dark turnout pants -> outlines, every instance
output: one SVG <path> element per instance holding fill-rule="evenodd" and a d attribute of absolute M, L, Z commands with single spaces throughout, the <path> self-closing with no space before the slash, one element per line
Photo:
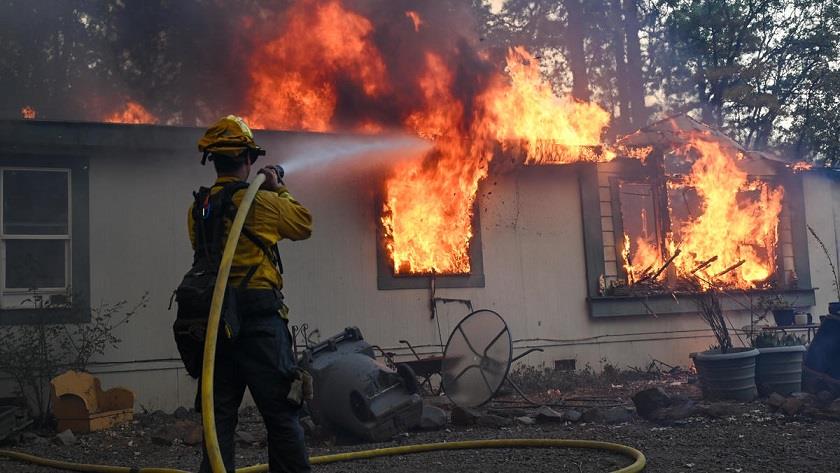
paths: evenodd
<path fill-rule="evenodd" d="M 249 311 L 246 307 L 240 306 L 241 318 L 241 331 L 236 341 L 232 343 L 221 337 L 217 349 L 214 380 L 215 419 L 220 450 L 227 472 L 233 472 L 235 455 L 234 436 L 238 420 L 238 411 L 247 385 L 264 420 L 268 435 L 269 472 L 309 472 L 310 468 L 302 429 L 299 422 L 299 408 L 291 404 L 286 398 L 295 366 L 291 338 L 286 321 L 278 316 L 276 310 Z M 200 473 L 209 473 L 211 469 L 205 448 Z M 200 407 L 200 389 L 196 404 Z"/>

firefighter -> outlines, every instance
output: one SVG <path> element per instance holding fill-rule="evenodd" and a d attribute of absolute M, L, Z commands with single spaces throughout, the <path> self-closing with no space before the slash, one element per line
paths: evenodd
<path fill-rule="evenodd" d="M 301 372 L 297 369 L 288 322 L 288 309 L 282 295 L 282 267 L 276 245 L 280 239 L 303 240 L 311 235 L 312 219 L 309 211 L 290 195 L 275 167 L 268 166 L 259 170 L 266 178 L 252 205 L 236 250 L 229 277 L 222 322 L 215 363 L 214 393 L 216 426 L 221 453 L 227 471 L 234 471 L 234 435 L 238 420 L 237 414 L 247 386 L 264 421 L 268 434 L 269 471 L 274 472 L 309 472 L 310 468 L 299 417 L 301 394 L 292 392 L 294 384 L 299 390 Z M 252 132 L 240 117 L 226 116 L 208 129 L 198 143 L 199 150 L 203 152 L 202 164 L 211 160 L 218 176 L 212 187 L 196 194 L 196 199 L 189 211 L 188 228 L 197 261 L 209 255 L 219 262 L 229 226 L 247 187 L 246 181 L 257 158 L 266 152 L 254 142 Z M 200 472 L 211 472 L 205 446 Z M 200 408 L 200 395 L 196 395 L 196 407 Z"/>

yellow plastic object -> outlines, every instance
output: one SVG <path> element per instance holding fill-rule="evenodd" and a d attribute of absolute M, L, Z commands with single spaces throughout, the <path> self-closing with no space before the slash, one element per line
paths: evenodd
<path fill-rule="evenodd" d="M 78 433 L 84 433 L 106 429 L 118 424 L 133 420 L 134 393 L 128 389 L 117 387 L 102 391 L 99 379 L 86 372 L 79 372 L 70 370 L 50 380 L 52 410 L 57 420 L 57 431 L 61 432 L 68 429 Z"/>
<path fill-rule="evenodd" d="M 218 444 L 215 421 L 212 391 L 216 342 L 222 303 L 235 248 L 247 214 L 255 196 L 265 177 L 259 173 L 249 187 L 239 206 L 235 219 L 230 229 L 216 283 L 207 328 L 201 386 L 203 420 L 205 439 L 212 470 L 216 473 L 225 473 Z M 375 449 L 330 455 L 310 457 L 312 465 L 445 450 L 492 448 L 581 448 L 607 450 L 624 455 L 635 460 L 632 464 L 613 473 L 637 473 L 645 469 L 646 459 L 642 452 L 624 445 L 599 441 L 560 439 L 495 439 L 425 444 Z M 98 473 L 189 473 L 179 469 L 157 468 L 137 468 L 64 462 L 8 450 L 0 450 L 0 456 L 63 470 Z M 268 471 L 268 465 L 263 464 L 236 469 L 237 473 L 260 473 Z"/>

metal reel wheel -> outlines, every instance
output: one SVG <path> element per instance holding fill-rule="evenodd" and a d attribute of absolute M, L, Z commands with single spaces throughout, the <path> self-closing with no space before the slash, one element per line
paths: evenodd
<path fill-rule="evenodd" d="M 456 325 L 447 342 L 441 366 L 441 374 L 443 390 L 452 402 L 461 407 L 478 407 L 490 401 L 496 394 L 508 375 L 512 359 L 512 340 L 507 324 L 497 312 L 490 310 L 478 310 L 469 314 Z"/>

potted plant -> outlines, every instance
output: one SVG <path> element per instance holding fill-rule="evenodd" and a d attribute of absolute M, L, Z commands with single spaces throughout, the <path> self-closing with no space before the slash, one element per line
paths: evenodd
<path fill-rule="evenodd" d="M 832 259 L 828 250 L 820 237 L 816 233 L 812 227 L 808 224 L 807 228 L 817 242 L 821 249 L 831 270 L 833 277 L 832 284 L 834 288 L 837 299 L 835 301 L 828 304 L 828 311 L 830 315 L 840 316 L 840 279 L 837 272 L 836 267 Z"/>
<path fill-rule="evenodd" d="M 743 348 L 734 348 L 732 342 L 726 318 L 721 307 L 718 292 L 714 289 L 710 289 L 697 298 L 698 310 L 702 319 L 708 324 L 717 341 L 717 346 L 703 352 L 691 354 L 697 370 L 704 399 L 729 399 L 741 401 L 751 401 L 758 395 L 755 380 L 755 372 L 756 358 L 759 353 L 757 349 L 749 347 Z"/>
<path fill-rule="evenodd" d="M 771 296 L 764 296 L 759 299 L 757 306 L 759 310 L 763 312 L 762 318 L 768 313 L 772 313 L 776 325 L 781 327 L 793 325 L 795 312 L 794 305 L 779 294 L 775 294 Z"/>
<path fill-rule="evenodd" d="M 752 339 L 753 345 L 759 352 L 756 363 L 756 384 L 759 392 L 762 396 L 767 396 L 775 392 L 786 396 L 802 390 L 802 374 L 803 360 L 805 353 L 805 337 L 786 333 L 762 333 Z"/>

